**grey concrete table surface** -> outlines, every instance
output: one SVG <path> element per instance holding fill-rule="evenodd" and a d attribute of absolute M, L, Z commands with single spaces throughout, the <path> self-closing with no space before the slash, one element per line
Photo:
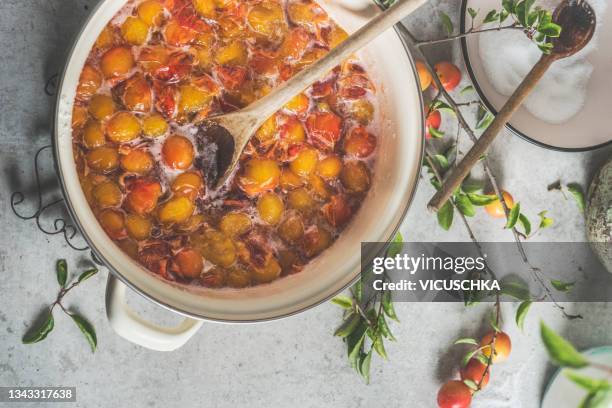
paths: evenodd
<path fill-rule="evenodd" d="M 342 342 L 330 336 L 342 316 L 335 306 L 326 304 L 289 319 L 256 325 L 205 324 L 200 333 L 183 348 L 173 353 L 157 353 L 134 346 L 115 335 L 106 322 L 103 302 L 106 270 L 67 297 L 67 306 L 75 308 L 89 318 L 98 330 L 99 350 L 93 355 L 75 325 L 58 312 L 55 331 L 41 344 L 25 346 L 19 341 L 31 322 L 58 289 L 53 270 L 54 260 L 65 256 L 74 271 L 84 258 L 66 247 L 61 237 L 41 235 L 32 222 L 23 222 L 14 217 L 9 206 L 10 192 L 19 189 L 34 193 L 32 161 L 35 150 L 49 141 L 53 100 L 42 92 L 45 79 L 62 68 L 68 47 L 96 0 L 1 0 L 0 7 L 0 161 L 2 169 L 0 180 L 0 386 L 77 386 L 78 407 L 188 407 L 205 406 L 226 407 L 247 406 L 260 407 L 354 407 L 378 405 L 389 407 L 433 407 L 438 386 L 453 375 L 460 360 L 460 351 L 450 346 L 457 337 L 483 334 L 486 306 L 467 311 L 459 304 L 398 304 L 401 323 L 392 326 L 399 340 L 388 345 L 389 362 L 375 361 L 369 387 L 348 367 Z M 612 320 L 608 304 L 572 304 L 567 307 L 584 315 L 584 320 L 567 322 L 548 304 L 535 305 L 527 321 L 524 333 L 519 333 L 512 322 L 515 305 L 504 305 L 507 329 L 512 333 L 514 348 L 510 361 L 494 368 L 492 383 L 475 402 L 474 407 L 536 407 L 552 371 L 539 340 L 537 327 L 540 317 L 583 348 L 612 343 Z M 546 208 L 557 223 L 539 239 L 555 241 L 584 241 L 583 218 L 573 204 L 547 191 L 547 185 L 559 179 L 586 184 L 596 167 L 610 154 L 610 150 L 573 154 L 544 150 L 506 133 L 496 142 L 491 159 L 503 185 L 534 215 Z M 425 205 L 433 190 L 423 180 L 402 229 L 405 238 L 418 241 L 468 240 L 465 231 L 457 222 L 449 233 L 437 227 L 435 217 L 426 214 Z M 405 22 L 420 37 L 435 37 L 441 32 L 436 16 L 440 8 L 458 20 L 458 0 L 433 1 Z M 472 220 L 473 227 L 480 240 L 503 241 L 512 239 L 499 223 L 482 216 Z M 129 301 L 148 316 L 165 323 L 176 321 L 176 317 L 133 295 Z M 456 46 L 438 46 L 427 51 L 434 58 L 452 58 L 461 63 Z M 49 162 L 42 176 L 47 194 L 58 193 Z"/>

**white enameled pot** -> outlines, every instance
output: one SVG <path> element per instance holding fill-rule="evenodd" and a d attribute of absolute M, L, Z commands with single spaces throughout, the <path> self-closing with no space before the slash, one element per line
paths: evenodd
<path fill-rule="evenodd" d="M 119 249 L 101 228 L 87 202 L 78 180 L 73 154 L 71 127 L 73 103 L 80 72 L 98 35 L 107 23 L 124 4 L 126 0 L 102 0 L 87 21 L 73 47 L 62 77 L 56 109 L 54 144 L 57 168 L 66 201 L 72 216 L 94 252 L 111 271 L 107 288 L 107 314 L 111 325 L 118 334 L 133 342 L 155 350 L 173 350 L 184 344 L 199 328 L 204 320 L 223 322 L 257 322 L 285 317 L 305 310 L 329 299 L 355 281 L 359 274 L 361 241 L 383 242 L 391 239 L 399 226 L 409 206 L 417 184 L 423 151 L 422 99 L 413 62 L 394 30 L 387 31 L 360 53 L 377 88 L 380 122 L 379 145 L 371 190 L 353 221 L 330 248 L 306 266 L 301 273 L 280 279 L 270 284 L 237 290 L 193 288 L 169 283 L 148 272 Z M 136 316 L 125 304 L 126 285 L 154 302 L 186 317 L 180 327 L 168 328 L 157 327 Z M 322 0 L 321 4 L 338 23 L 349 32 L 353 32 L 380 11 L 368 0 Z"/>

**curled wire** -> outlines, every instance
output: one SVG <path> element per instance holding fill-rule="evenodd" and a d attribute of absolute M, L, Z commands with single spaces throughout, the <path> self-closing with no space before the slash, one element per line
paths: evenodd
<path fill-rule="evenodd" d="M 35 220 L 37 226 L 40 231 L 47 235 L 53 235 L 62 234 L 68 246 L 77 251 L 84 251 L 91 248 L 88 246 L 77 246 L 72 242 L 79 231 L 71 222 L 63 218 L 58 218 L 53 221 L 53 229 L 43 226 L 41 219 L 44 213 L 49 209 L 59 204 L 64 202 L 64 199 L 57 199 L 49 203 L 43 203 L 43 193 L 41 188 L 39 164 L 41 154 L 46 150 L 51 148 L 51 145 L 46 145 L 39 149 L 35 154 L 34 163 L 35 176 L 37 199 L 37 205 L 35 211 L 29 215 L 25 215 L 19 211 L 18 206 L 25 201 L 25 196 L 21 191 L 12 192 L 10 202 L 11 208 L 14 214 L 19 218 L 23 220 Z M 92 256 L 96 263 L 100 259 Z"/>

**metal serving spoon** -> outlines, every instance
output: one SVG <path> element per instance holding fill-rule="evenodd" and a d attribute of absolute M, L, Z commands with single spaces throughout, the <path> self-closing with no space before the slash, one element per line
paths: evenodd
<path fill-rule="evenodd" d="M 216 165 L 218 177 L 215 184 L 215 188 L 222 186 L 234 170 L 243 151 L 250 139 L 259 127 L 272 115 L 286 104 L 296 95 L 328 73 L 336 66 L 365 45 L 426 2 L 428 0 L 398 0 L 392 7 L 377 16 L 361 28 L 317 62 L 300 72 L 266 96 L 239 111 L 208 118 L 202 126 L 205 135 L 207 140 L 214 140 L 217 145 L 217 158 Z"/>
<path fill-rule="evenodd" d="M 456 190 L 469 173 L 472 168 L 486 152 L 498 134 L 522 104 L 525 99 L 532 91 L 551 65 L 556 61 L 573 55 L 583 49 L 592 38 L 596 27 L 596 18 L 594 10 L 585 0 L 564 0 L 556 9 L 553 15 L 553 20 L 562 27 L 561 35 L 553 41 L 553 48 L 551 54 L 544 54 L 524 79 L 499 112 L 491 124 L 463 159 L 450 174 L 441 187 L 428 204 L 428 208 L 433 211 L 438 211 Z"/>

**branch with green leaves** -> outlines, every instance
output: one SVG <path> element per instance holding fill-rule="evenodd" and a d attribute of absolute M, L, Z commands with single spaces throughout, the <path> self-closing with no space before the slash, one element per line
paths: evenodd
<path fill-rule="evenodd" d="M 350 295 L 341 295 L 334 298 L 332 302 L 344 310 L 343 321 L 333 334 L 341 338 L 346 343 L 348 360 L 352 367 L 369 383 L 370 379 L 370 369 L 374 352 L 386 361 L 388 358 L 384 342 L 385 340 L 396 341 L 389 327 L 387 319 L 399 322 L 394 306 L 391 292 L 387 290 L 375 291 L 366 299 L 366 294 L 364 290 L 364 274 L 361 278 L 349 291 Z M 402 242 L 402 237 L 399 232 L 395 237 L 386 255 L 388 257 L 393 257 L 398 253 L 397 249 Z M 383 273 L 382 278 L 388 282 L 388 276 Z"/>
<path fill-rule="evenodd" d="M 97 345 L 97 339 L 95 330 L 89 321 L 79 314 L 68 310 L 62 303 L 65 296 L 72 290 L 99 272 L 96 268 L 89 268 L 73 278 L 72 282 L 68 285 L 68 271 L 67 262 L 63 259 L 59 259 L 56 264 L 56 276 L 60 289 L 54 302 L 49 305 L 40 322 L 29 330 L 22 339 L 23 344 L 30 344 L 37 343 L 45 339 L 55 326 L 55 320 L 53 314 L 54 309 L 57 307 L 68 316 L 69 316 L 83 334 L 91 348 L 92 352 L 95 352 Z"/>

